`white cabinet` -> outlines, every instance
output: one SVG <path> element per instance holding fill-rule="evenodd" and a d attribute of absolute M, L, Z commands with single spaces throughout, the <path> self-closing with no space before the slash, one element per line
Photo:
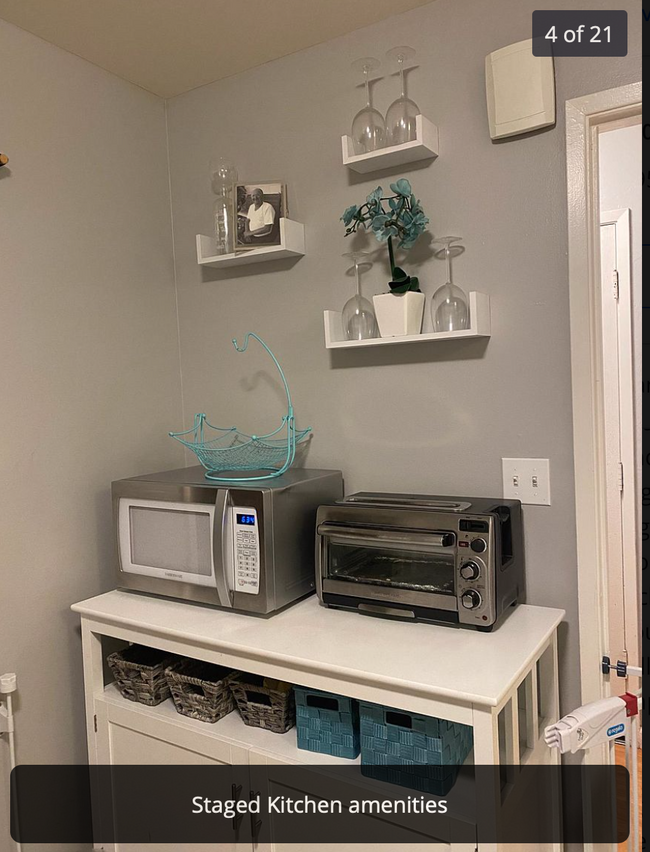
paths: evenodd
<path fill-rule="evenodd" d="M 95 701 L 95 730 L 93 736 L 98 765 L 189 766 L 227 765 L 232 769 L 227 777 L 217 776 L 222 786 L 213 790 L 214 797 L 231 798 L 242 794 L 248 785 L 247 749 L 212 736 L 199 735 L 188 727 L 175 725 L 163 715 L 141 705 L 132 704 L 118 697 L 117 690 L 109 688 L 106 692 L 106 700 Z M 213 845 L 199 844 L 173 844 L 174 852 L 251 852 L 251 843 L 237 843 L 237 832 L 233 822 L 231 841 Z M 100 847 L 110 852 L 170 852 L 168 844 L 131 844 L 119 843 Z M 156 815 L 156 830 L 160 831 L 164 813 Z"/>
<path fill-rule="evenodd" d="M 436 818 L 436 833 L 443 836 L 424 836 L 409 827 L 410 817 L 403 815 L 389 815 L 361 814 L 354 816 L 355 838 L 385 835 L 387 828 L 391 833 L 391 843 L 381 843 L 381 852 L 403 852 L 407 850 L 451 850 L 455 852 L 474 852 L 477 843 L 466 844 L 453 843 L 455 836 L 460 836 L 461 826 L 456 820 Z M 250 774 L 252 791 L 265 797 L 292 796 L 302 793 L 316 799 L 330 799 L 332 787 L 324 777 L 322 784 L 318 774 L 313 772 L 305 773 L 305 783 L 299 787 L 288 787 L 286 777 L 281 771 L 274 773 L 274 767 L 281 768 L 287 765 L 287 761 L 279 759 L 274 755 L 252 750 L 250 756 L 251 763 Z M 353 800 L 368 799 L 374 790 L 381 791 L 386 789 L 386 785 L 363 778 L 363 786 L 342 782 L 336 784 L 336 798 L 342 802 L 344 809 Z M 352 843 L 348 847 L 335 843 L 300 844 L 300 852 L 375 852 L 378 842 Z M 259 843 L 259 852 L 295 852 L 295 844 L 277 842 Z M 326 775 L 327 769 L 323 766 L 322 775 Z"/>
<path fill-rule="evenodd" d="M 559 719 L 557 629 L 564 612 L 523 605 L 514 610 L 496 632 L 488 635 L 433 625 L 403 624 L 326 610 L 312 597 L 266 620 L 122 592 L 113 592 L 72 607 L 81 614 L 89 757 L 92 765 L 230 766 L 213 798 L 282 795 L 288 781 L 280 770 L 289 764 L 310 765 L 320 771 L 305 773 L 302 794 L 331 799 L 331 786 L 323 785 L 331 766 L 350 765 L 350 761 L 297 750 L 295 730 L 283 735 L 245 726 L 236 711 L 212 726 L 178 714 L 170 700 L 152 708 L 124 700 L 105 669 L 105 657 L 117 641 L 138 643 L 176 654 L 473 726 L 475 763 L 520 765 L 558 762 L 558 752 L 544 746 L 543 727 Z M 474 810 L 461 806 L 452 817 L 435 817 L 435 836 L 414 835 L 413 823 L 405 815 L 354 815 L 373 842 L 336 845 L 336 852 L 362 852 L 379 847 L 382 852 L 412 849 L 494 852 L 505 850 L 499 843 L 475 843 Z M 295 852 L 296 846 L 269 840 L 268 825 L 257 826 L 259 819 L 274 819 L 264 808 L 260 818 L 245 814 L 226 842 L 213 845 L 174 845 L 175 852 Z M 369 789 L 389 786 L 361 777 L 342 780 L 335 796 L 342 801 L 367 798 Z M 103 846 L 105 852 L 168 852 L 169 847 L 122 845 Z M 327 843 L 299 844 L 300 852 L 330 852 Z M 377 826 L 391 829 L 390 842 L 377 840 L 374 831 Z M 539 850 L 560 850 L 560 844 L 538 844 Z M 472 780 L 468 800 L 478 795 Z M 292 779 L 292 797 L 301 784 Z M 250 827 L 264 829 L 256 838 Z"/>

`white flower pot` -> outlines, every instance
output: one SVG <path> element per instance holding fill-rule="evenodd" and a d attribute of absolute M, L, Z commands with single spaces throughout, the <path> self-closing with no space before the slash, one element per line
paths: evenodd
<path fill-rule="evenodd" d="M 395 295 L 391 293 L 377 295 L 373 297 L 375 312 L 380 332 L 381 338 L 421 334 L 425 303 L 425 295 L 420 292 L 409 291 L 400 295 Z"/>

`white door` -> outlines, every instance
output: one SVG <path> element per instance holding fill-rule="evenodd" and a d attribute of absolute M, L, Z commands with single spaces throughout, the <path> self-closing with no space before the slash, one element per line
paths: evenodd
<path fill-rule="evenodd" d="M 151 712 L 142 712 L 137 705 L 121 707 L 108 702 L 98 701 L 96 705 L 97 727 L 96 735 L 98 762 L 104 765 L 227 765 L 232 767 L 232 774 L 223 788 L 215 791 L 215 798 L 231 798 L 235 789 L 245 790 L 248 783 L 248 768 L 245 764 L 246 756 L 241 749 L 208 734 L 199 739 L 193 731 L 158 718 Z M 104 852 L 171 852 L 232 852 L 251 852 L 251 843 L 237 843 L 237 834 L 233 825 L 232 838 L 229 842 L 210 844 L 137 844 L 123 843 L 103 846 Z M 164 819 L 164 815 L 156 814 L 157 830 L 160 831 L 160 819 Z"/>
<path fill-rule="evenodd" d="M 622 660 L 633 666 L 640 666 L 639 643 L 640 630 L 638 606 L 640 556 L 637 539 L 636 503 L 637 499 L 634 363 L 632 324 L 632 294 L 630 210 L 618 210 L 601 214 L 601 269 L 602 291 L 604 428 L 605 439 L 607 514 L 607 577 L 606 647 L 613 663 Z M 621 695 L 634 685 L 612 673 L 610 677 L 611 694 Z"/>

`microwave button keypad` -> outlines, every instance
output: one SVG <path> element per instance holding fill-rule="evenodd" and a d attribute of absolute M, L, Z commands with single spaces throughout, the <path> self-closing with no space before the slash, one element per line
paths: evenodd
<path fill-rule="evenodd" d="M 255 595 L 259 593 L 260 579 L 260 568 L 259 537 L 256 510 L 233 507 L 232 512 L 234 531 L 235 590 L 241 593 Z"/>

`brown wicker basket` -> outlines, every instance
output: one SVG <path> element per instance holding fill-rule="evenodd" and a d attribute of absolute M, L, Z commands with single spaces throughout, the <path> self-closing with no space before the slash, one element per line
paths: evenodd
<path fill-rule="evenodd" d="M 229 682 L 234 673 L 232 669 L 190 659 L 183 659 L 166 668 L 165 674 L 177 712 L 203 722 L 214 723 L 233 711 L 235 706 L 234 699 L 229 687 Z"/>
<path fill-rule="evenodd" d="M 151 706 L 155 706 L 171 696 L 165 675 L 165 669 L 176 659 L 169 653 L 139 645 L 133 645 L 125 649 L 111 654 L 107 660 L 123 697 L 129 700 Z"/>
<path fill-rule="evenodd" d="M 263 728 L 278 733 L 285 733 L 295 725 L 296 715 L 294 690 L 291 684 L 255 675 L 242 673 L 234 676 L 229 684 L 244 723 L 249 726 Z"/>

